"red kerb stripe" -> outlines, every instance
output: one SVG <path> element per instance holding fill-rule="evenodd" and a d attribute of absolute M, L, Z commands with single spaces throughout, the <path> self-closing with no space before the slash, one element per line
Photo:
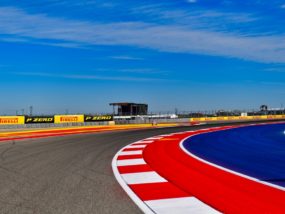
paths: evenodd
<path fill-rule="evenodd" d="M 138 154 L 136 155 L 122 155 L 118 156 L 117 160 L 120 160 L 133 159 L 143 158 L 143 155 L 142 154 Z"/>
<path fill-rule="evenodd" d="M 145 148 L 126 148 L 121 151 L 134 151 L 143 150 Z"/>
<path fill-rule="evenodd" d="M 133 145 L 147 145 L 151 143 L 132 143 L 134 144 L 130 144 Z"/>
<path fill-rule="evenodd" d="M 149 165 L 145 164 L 141 165 L 137 165 L 123 166 L 118 166 L 118 171 L 119 169 L 120 174 L 130 173 L 134 173 L 143 172 L 153 171 L 153 170 Z"/>
<path fill-rule="evenodd" d="M 179 189 L 175 186 L 169 182 L 165 182 L 161 183 L 155 183 L 143 184 L 139 184 L 129 185 L 132 190 L 138 195 L 138 197 L 144 201 L 148 200 L 165 199 L 170 198 L 185 197 L 189 197 L 190 195 Z"/>

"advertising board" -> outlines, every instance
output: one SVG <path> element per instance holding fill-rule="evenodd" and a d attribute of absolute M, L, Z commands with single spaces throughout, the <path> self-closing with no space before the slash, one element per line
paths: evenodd
<path fill-rule="evenodd" d="M 109 121 L 113 121 L 113 116 L 111 115 L 84 115 L 84 122 L 98 122 Z"/>
<path fill-rule="evenodd" d="M 30 124 L 45 123 L 54 123 L 54 116 L 25 116 L 25 124 Z"/>
<path fill-rule="evenodd" d="M 84 115 L 55 115 L 54 118 L 54 123 L 60 124 L 61 123 L 83 123 L 84 121 Z"/>
<path fill-rule="evenodd" d="M 0 116 L 0 125 L 13 125 L 24 124 L 25 121 L 24 116 Z"/>

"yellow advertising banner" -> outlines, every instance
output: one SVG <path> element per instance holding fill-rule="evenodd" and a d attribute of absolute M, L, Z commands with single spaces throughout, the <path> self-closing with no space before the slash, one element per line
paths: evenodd
<path fill-rule="evenodd" d="M 24 124 L 25 120 L 25 117 L 23 116 L 0 116 L 0 125 L 15 125 Z"/>
<path fill-rule="evenodd" d="M 190 122 L 201 122 L 201 118 L 190 118 Z"/>
<path fill-rule="evenodd" d="M 54 118 L 54 122 L 58 124 L 61 123 L 83 123 L 84 121 L 84 115 L 55 115 Z"/>
<path fill-rule="evenodd" d="M 225 120 L 228 120 L 228 117 L 217 117 L 217 120 L 221 121 L 220 120 L 222 121 Z"/>
<path fill-rule="evenodd" d="M 268 115 L 267 118 L 270 119 L 281 119 L 285 118 L 285 115 Z"/>
<path fill-rule="evenodd" d="M 254 120 L 271 119 L 285 119 L 285 115 L 260 115 L 258 116 L 237 116 L 219 117 L 208 117 L 194 118 L 190 118 L 190 122 L 200 122 L 217 121 L 223 121 L 240 120 Z"/>
<path fill-rule="evenodd" d="M 216 121 L 217 119 L 217 117 L 208 117 L 204 118 L 204 121 Z"/>

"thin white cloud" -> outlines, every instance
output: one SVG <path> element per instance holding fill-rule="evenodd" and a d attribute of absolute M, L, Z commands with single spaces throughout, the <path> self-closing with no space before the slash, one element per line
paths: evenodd
<path fill-rule="evenodd" d="M 88 45 L 122 45 L 153 49 L 168 52 L 192 53 L 208 55 L 230 57 L 268 63 L 285 63 L 285 35 L 259 36 L 251 36 L 235 33 L 221 32 L 213 30 L 203 29 L 194 29 L 188 26 L 174 25 L 162 25 L 140 22 L 101 23 L 97 23 L 69 20 L 49 17 L 43 14 L 29 14 L 22 10 L 3 6 L 0 10 L 0 32 L 6 35 L 10 35 L 14 38 L 25 39 L 45 40 L 45 44 L 63 44 L 67 43 L 69 46 Z"/>
<path fill-rule="evenodd" d="M 280 6 L 282 9 L 285 9 L 285 4 L 284 4 Z"/>
<path fill-rule="evenodd" d="M 281 73 L 285 72 L 285 67 L 283 66 L 279 66 L 281 67 L 273 67 L 265 68 L 264 71 L 273 72 L 283 72 Z"/>
<path fill-rule="evenodd" d="M 59 74 L 40 72 L 16 72 L 12 73 L 9 73 L 13 75 L 24 76 L 42 77 L 57 78 L 70 79 L 85 80 L 97 80 L 116 81 L 122 81 L 147 82 L 162 81 L 166 81 L 165 79 L 151 78 L 139 77 L 119 76 L 101 76 L 97 75 L 71 74 Z"/>
<path fill-rule="evenodd" d="M 169 71 L 153 69 L 154 68 L 117 68 L 98 68 L 93 72 L 102 72 L 107 73 L 105 72 L 112 73 L 121 73 L 138 74 L 143 74 L 148 75 L 161 74 L 165 75 L 170 73 Z"/>
<path fill-rule="evenodd" d="M 130 56 L 126 56 L 122 55 L 123 56 L 111 56 L 110 58 L 118 60 L 145 60 L 143 58 Z"/>
<path fill-rule="evenodd" d="M 118 72 L 127 73 L 145 74 L 169 74 L 169 72 L 167 71 L 157 70 L 149 68 L 134 68 L 132 69 L 121 69 L 117 70 Z"/>
<path fill-rule="evenodd" d="M 246 23 L 250 23 L 261 19 L 253 14 L 245 13 L 222 12 L 215 10 L 204 10 L 206 9 L 200 10 L 199 9 L 193 10 L 188 10 L 178 9 L 174 10 L 166 9 L 160 4 L 155 5 L 149 5 L 137 7 L 132 9 L 131 12 L 136 15 L 143 14 L 147 16 L 161 20 L 172 20 L 177 23 L 194 26 L 199 28 L 204 27 L 208 28 L 210 27 L 217 26 L 221 27 L 221 23 L 224 25 L 239 24 Z"/>

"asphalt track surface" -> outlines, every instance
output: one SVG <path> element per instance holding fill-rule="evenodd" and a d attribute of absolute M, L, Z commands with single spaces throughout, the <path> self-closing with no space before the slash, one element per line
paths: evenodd
<path fill-rule="evenodd" d="M 251 126 L 232 129 L 216 132 L 202 134 L 194 136 L 184 141 L 183 146 L 193 154 L 205 160 L 228 169 L 256 178 L 259 180 L 285 187 L 285 168 L 284 164 L 285 162 L 285 123 L 283 124 L 276 124 L 256 126 Z"/>
<path fill-rule="evenodd" d="M 146 130 L 126 131 L 57 137 L 2 143 L 0 143 L 0 213 L 42 213 L 63 214 L 72 213 L 76 214 L 83 213 L 141 213 L 137 206 L 132 202 L 116 181 L 111 168 L 111 161 L 116 152 L 124 146 L 138 140 L 156 135 L 179 131 L 190 130 L 186 127 L 181 128 L 170 128 Z"/>
<path fill-rule="evenodd" d="M 135 141 L 156 135 L 209 127 L 210 126 L 199 126 L 195 127 L 181 127 L 157 129 L 124 131 L 56 137 L 10 142 L 0 142 L 0 213 L 15 214 L 20 213 L 31 214 L 44 214 L 48 213 L 52 214 L 109 213 L 141 213 L 137 206 L 132 202 L 117 182 L 113 174 L 111 166 L 112 159 L 118 150 L 127 145 Z"/>

